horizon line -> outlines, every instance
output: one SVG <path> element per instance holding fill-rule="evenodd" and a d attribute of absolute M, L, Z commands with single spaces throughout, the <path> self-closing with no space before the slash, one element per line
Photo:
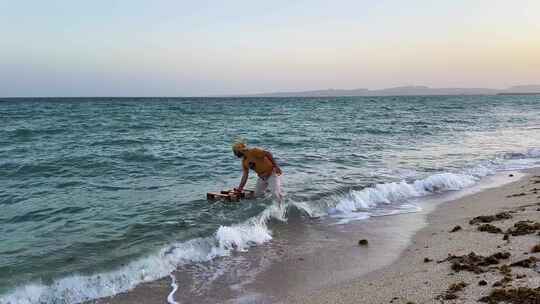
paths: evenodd
<path fill-rule="evenodd" d="M 304 96 L 298 95 L 289 97 L 373 97 L 396 96 L 459 96 L 463 95 L 472 96 L 496 95 L 502 93 L 529 94 L 536 94 L 540 93 L 540 85 L 536 84 L 526 84 L 524 85 L 515 85 L 504 88 L 474 87 L 431 87 L 423 85 L 406 85 L 390 87 L 378 89 L 361 88 L 361 87 L 345 89 L 328 88 L 323 89 L 280 91 L 252 93 L 244 93 L 197 95 L 180 95 L 176 96 L 168 95 L 151 95 L 141 96 L 115 95 L 109 96 L 105 95 L 83 96 L 0 96 L 0 99 L 51 98 L 247 98 L 260 97 L 271 98 L 288 97 L 286 96 L 272 96 L 270 95 L 289 94 L 306 94 L 318 92 L 342 92 L 363 91 L 367 93 L 373 92 L 375 95 L 344 95 Z M 396 89 L 414 89 L 437 90 L 480 90 L 501 91 L 490 93 L 462 93 L 432 94 L 404 94 L 376 95 L 377 92 Z M 536 90 L 529 92 L 504 92 L 521 87 L 536 87 Z"/>

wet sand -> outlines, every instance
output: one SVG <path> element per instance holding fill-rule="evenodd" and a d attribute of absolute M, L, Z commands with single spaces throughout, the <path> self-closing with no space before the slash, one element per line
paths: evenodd
<path fill-rule="evenodd" d="M 290 294 L 282 303 L 475 303 L 480 299 L 490 295 L 495 289 L 503 289 L 512 294 L 513 289 L 519 287 L 536 288 L 540 286 L 540 270 L 534 266 L 534 259 L 540 259 L 540 254 L 531 252 L 532 247 L 540 243 L 539 230 L 521 235 L 509 235 L 507 240 L 503 240 L 505 233 L 493 233 L 478 231 L 479 227 L 484 224 L 490 224 L 506 232 L 520 221 L 529 221 L 528 226 L 540 222 L 540 169 L 529 170 L 529 176 L 516 182 L 468 196 L 457 200 L 441 204 L 427 216 L 428 225 L 419 231 L 414 237 L 412 243 L 395 262 L 388 266 L 344 283 L 330 284 L 312 294 Z M 460 270 L 459 258 L 444 261 L 450 254 L 456 256 L 469 255 L 472 251 L 477 255 L 488 256 L 501 252 L 510 252 L 509 258 L 496 260 L 496 264 L 481 266 L 474 271 Z M 472 218 L 483 215 L 492 215 L 506 211 L 512 218 L 498 220 L 488 223 L 469 224 Z M 531 302 L 513 302 L 516 303 L 540 303 L 540 291 L 532 292 L 522 289 L 515 300 L 522 301 L 528 297 Z M 500 267 L 531 258 L 529 268 L 520 266 Z M 450 232 L 456 225 L 462 227 L 458 231 Z M 499 291 L 499 295 L 504 296 L 506 293 Z M 492 298 L 493 303 L 498 303 Z"/>
<path fill-rule="evenodd" d="M 422 216 L 416 212 L 393 217 L 389 216 L 342 225 L 328 226 L 328 221 L 298 218 L 287 223 L 272 223 L 273 240 L 266 244 L 252 248 L 246 252 L 238 252 L 231 256 L 219 258 L 209 262 L 183 266 L 173 273 L 180 289 L 173 296 L 178 303 L 274 303 L 283 301 L 291 294 L 308 293 L 336 282 L 345 282 L 384 266 L 396 259 L 407 246 L 415 231 L 424 224 Z M 90 303 L 166 303 L 168 293 L 172 290 L 170 277 L 153 282 L 141 284 L 131 291 L 108 298 L 99 299 Z M 370 239 L 369 251 L 358 246 L 358 236 Z"/>
<path fill-rule="evenodd" d="M 518 174 L 509 178 L 508 173 L 499 176 L 509 184 L 453 200 L 453 196 L 465 193 L 450 193 L 441 197 L 433 197 L 423 203 L 423 212 L 371 218 L 343 225 L 329 225 L 327 220 L 308 220 L 298 217 L 286 224 L 272 223 L 273 238 L 271 242 L 234 255 L 198 265 L 181 266 L 174 274 L 179 287 L 173 298 L 179 303 L 409 303 L 437 303 L 441 301 L 454 303 L 471 303 L 493 290 L 492 284 L 504 276 L 495 270 L 477 274 L 464 271 L 456 272 L 451 270 L 450 262 L 435 263 L 446 258 L 448 254 L 463 255 L 473 251 L 478 254 L 487 255 L 500 251 L 508 251 L 512 256 L 500 264 L 505 264 L 539 254 L 526 254 L 540 239 L 536 234 L 510 237 L 510 242 L 502 241 L 503 235 L 477 231 L 479 225 L 470 225 L 469 220 L 478 215 L 488 215 L 503 211 L 512 211 L 512 218 L 491 223 L 505 230 L 519 220 L 540 221 L 540 211 L 536 211 L 540 198 L 530 189 L 540 188 L 540 184 L 534 184 L 536 176 L 540 175 L 540 170 L 529 170 L 529 177 L 520 179 Z M 171 290 L 171 278 L 167 277 L 157 281 L 140 285 L 132 291 L 96 301 L 91 303 L 166 303 L 167 296 Z M 532 269 L 516 269 L 512 267 L 512 276 L 523 274 L 528 276 L 511 281 L 514 286 L 527 285 L 535 287 L 539 286 L 539 275 Z M 463 281 L 468 284 L 463 290 L 455 293 L 457 300 L 437 299 L 440 295 L 445 296 L 449 285 Z M 359 246 L 358 239 L 367 239 L 370 243 L 366 246 Z M 462 230 L 452 233 L 448 232 L 456 225 L 462 226 Z M 478 286 L 479 280 L 486 280 L 487 286 Z M 513 197 L 506 196 L 521 193 L 526 194 Z M 434 261 L 424 262 L 424 257 Z M 449 201 L 444 203 L 437 203 L 441 200 Z"/>

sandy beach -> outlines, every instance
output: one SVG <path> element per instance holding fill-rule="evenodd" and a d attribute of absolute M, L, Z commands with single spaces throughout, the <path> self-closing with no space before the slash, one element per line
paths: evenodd
<path fill-rule="evenodd" d="M 479 301 L 489 303 L 498 303 L 503 300 L 513 303 L 540 303 L 540 274 L 535 262 L 540 256 L 538 252 L 540 221 L 540 170 L 536 169 L 528 171 L 528 176 L 512 183 L 441 204 L 427 216 L 428 225 L 416 233 L 411 244 L 393 264 L 348 282 L 328 286 L 308 295 L 290 295 L 283 303 L 475 303 Z"/>
<path fill-rule="evenodd" d="M 469 195 L 455 193 L 445 198 L 446 202 L 435 204 L 442 197 L 437 197 L 426 203 L 422 212 L 383 217 L 343 225 L 329 226 L 312 223 L 274 225 L 275 237 L 272 242 L 198 267 L 189 266 L 178 269 L 174 274 L 179 287 L 173 298 L 179 303 L 440 303 L 475 303 L 482 298 L 485 303 L 497 303 L 496 297 L 532 297 L 532 301 L 511 303 L 536 303 L 540 300 L 538 290 L 522 289 L 518 291 L 518 287 L 537 288 L 540 284 L 540 277 L 535 259 L 540 257 L 533 247 L 539 244 L 540 218 L 540 168 L 521 173 L 511 172 L 499 174 L 497 184 L 504 178 L 505 185 L 481 190 Z M 164 278 L 155 282 L 140 285 L 132 291 L 96 301 L 96 303 L 163 303 L 171 290 L 171 278 Z M 204 268 L 205 273 L 215 267 L 214 274 L 201 281 L 199 268 Z M 368 246 L 359 245 L 358 241 L 364 238 L 368 240 Z M 452 199 L 452 195 L 462 195 L 460 199 Z M 495 291 L 495 297 L 488 298 Z"/>

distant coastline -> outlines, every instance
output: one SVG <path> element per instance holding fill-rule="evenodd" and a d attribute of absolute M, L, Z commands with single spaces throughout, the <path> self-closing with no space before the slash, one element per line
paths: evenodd
<path fill-rule="evenodd" d="M 278 92 L 248 94 L 222 96 L 224 97 L 327 97 L 350 96 L 422 96 L 445 95 L 533 95 L 540 94 L 540 85 L 522 85 L 520 86 L 513 86 L 506 89 L 474 88 L 433 88 L 426 86 L 405 86 L 373 90 L 363 88 L 355 89 L 333 89 L 304 91 Z"/>
<path fill-rule="evenodd" d="M 510 92 L 506 93 L 499 93 L 496 95 L 540 95 L 540 92 L 529 92 L 517 93 L 513 93 Z"/>
<path fill-rule="evenodd" d="M 540 85 L 522 85 L 518 86 L 514 86 L 504 89 L 482 88 L 433 88 L 426 86 L 404 86 L 381 89 L 367 89 L 363 88 L 355 89 L 333 89 L 302 91 L 290 91 L 262 93 L 244 94 L 194 95 L 185 95 L 171 96 L 167 95 L 151 96 L 79 96 L 0 96 L 0 102 L 12 100 L 32 99 L 53 100 L 84 100 L 96 98 L 103 99 L 131 99 L 180 98 L 273 98 L 296 97 L 367 97 L 390 96 L 463 96 L 486 95 L 492 96 L 499 95 L 540 95 Z"/>

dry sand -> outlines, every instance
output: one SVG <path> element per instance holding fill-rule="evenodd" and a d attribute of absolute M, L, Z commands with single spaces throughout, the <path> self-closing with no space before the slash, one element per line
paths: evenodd
<path fill-rule="evenodd" d="M 540 243 L 539 230 L 524 235 L 516 236 L 510 235 L 508 241 L 503 240 L 504 234 L 477 231 L 480 224 L 469 224 L 470 220 L 481 215 L 492 215 L 502 212 L 508 212 L 512 218 L 494 221 L 490 223 L 505 232 L 519 221 L 540 222 L 540 169 L 528 170 L 529 175 L 519 181 L 471 195 L 457 200 L 441 204 L 431 213 L 427 215 L 428 224 L 415 235 L 411 244 L 393 264 L 344 283 L 329 285 L 311 294 L 292 294 L 285 299 L 283 303 L 476 303 L 481 298 L 489 295 L 494 289 L 503 288 L 509 289 L 522 286 L 536 288 L 540 286 L 540 269 L 534 266 L 527 268 L 516 266 L 507 268 L 499 266 L 508 265 L 532 257 L 540 258 L 540 253 L 531 253 L 532 247 Z M 480 267 L 478 273 L 464 270 L 454 271 L 451 266 L 453 261 L 444 261 L 450 254 L 458 256 L 469 254 L 471 251 L 479 255 L 487 256 L 500 252 L 510 252 L 509 259 L 500 259 L 497 264 Z M 463 282 L 467 285 L 456 292 L 448 292 L 451 285 Z M 540 303 L 540 297 L 538 293 L 531 295 L 530 302 L 514 302 L 517 303 Z M 493 287 L 504 278 L 504 269 L 511 269 L 500 287 Z M 448 232 L 458 225 L 463 228 L 455 232 Z M 525 299 L 522 293 L 518 299 Z"/>

